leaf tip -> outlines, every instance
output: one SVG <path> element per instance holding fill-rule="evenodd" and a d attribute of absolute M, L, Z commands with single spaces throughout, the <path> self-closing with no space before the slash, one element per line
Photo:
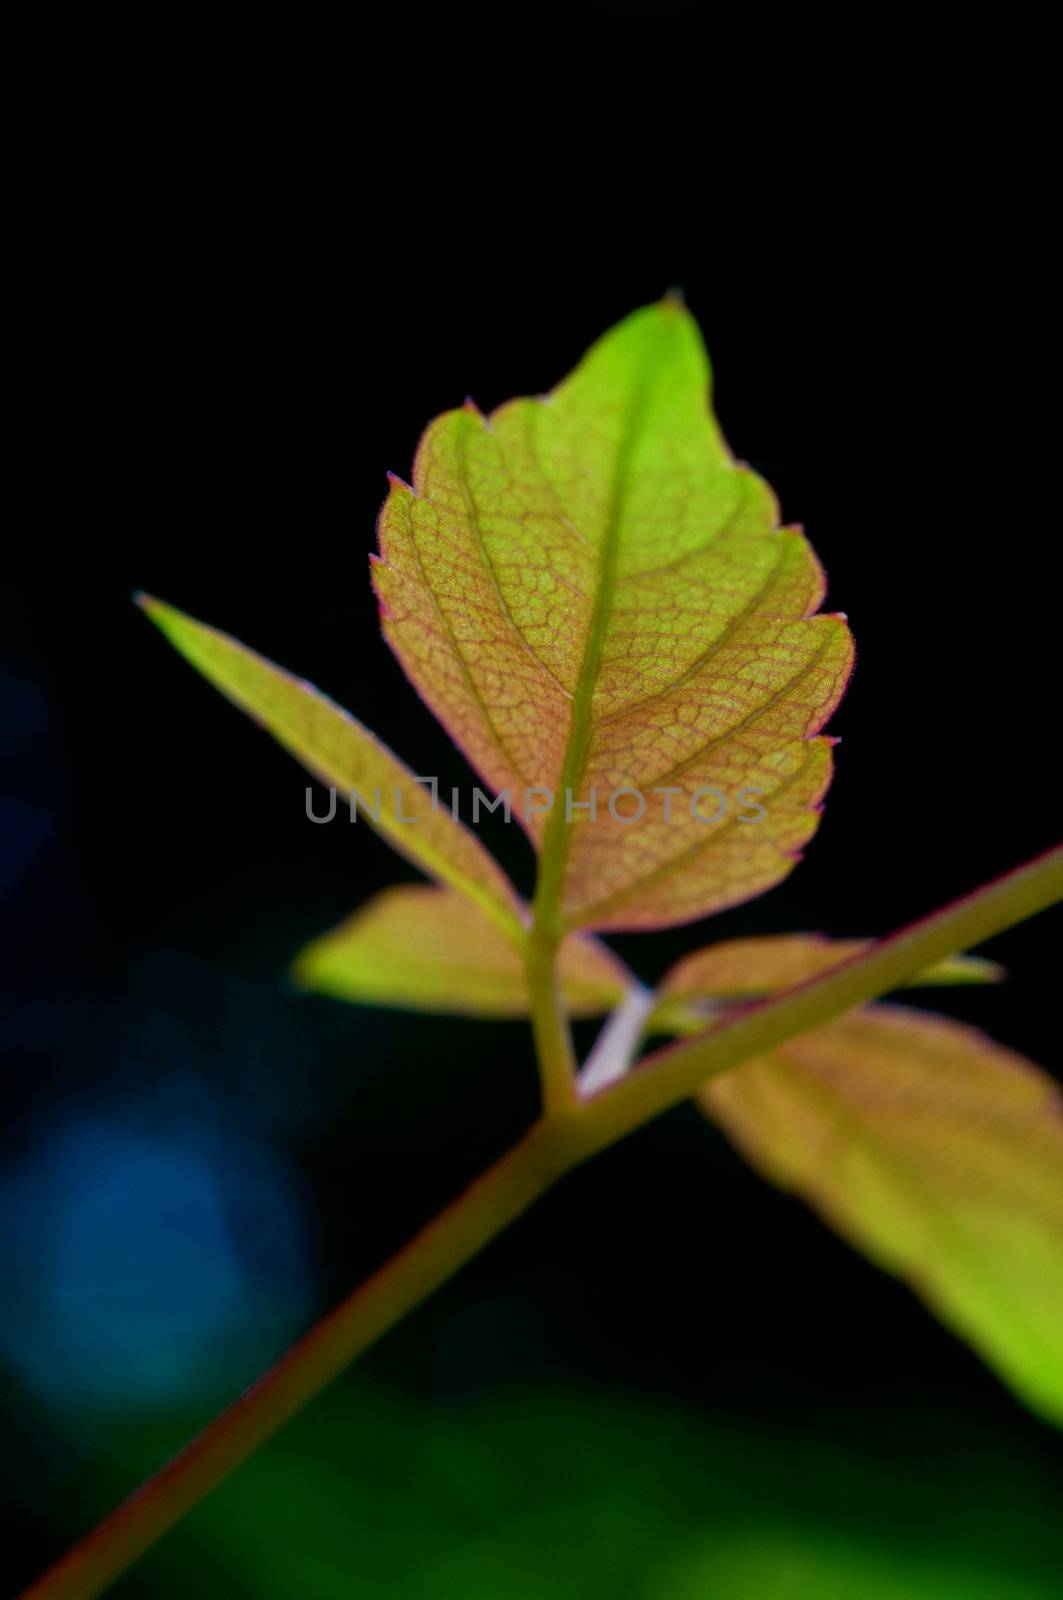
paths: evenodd
<path fill-rule="evenodd" d="M 490 422 L 488 418 L 471 395 L 466 395 L 461 408 L 466 413 L 478 420 L 487 431 L 491 431 Z"/>
<path fill-rule="evenodd" d="M 682 287 L 678 285 L 671 285 L 666 291 L 662 298 L 660 303 L 663 308 L 677 310 L 686 310 L 686 299 Z"/>
<path fill-rule="evenodd" d="M 388 471 L 386 475 L 389 486 L 393 491 L 401 493 L 404 492 L 416 497 L 416 490 L 400 476 L 392 471 Z"/>

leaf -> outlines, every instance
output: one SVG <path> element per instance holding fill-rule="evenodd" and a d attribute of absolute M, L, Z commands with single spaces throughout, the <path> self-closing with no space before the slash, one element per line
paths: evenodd
<path fill-rule="evenodd" d="M 251 715 L 320 781 L 360 800 L 358 814 L 408 860 L 430 876 L 464 894 L 519 946 L 524 940 L 523 914 L 518 898 L 499 866 L 474 837 L 444 807 L 434 808 L 430 793 L 407 767 L 361 723 L 305 681 L 300 680 L 223 633 L 150 596 L 138 596 L 138 602 L 181 654 L 237 706 Z"/>
<path fill-rule="evenodd" d="M 572 375 L 546 398 L 514 400 L 485 419 L 471 406 L 444 414 L 428 428 L 417 454 L 411 487 L 394 478 L 380 521 L 380 557 L 372 567 L 386 635 L 408 675 L 495 792 L 506 791 L 543 855 L 539 915 L 555 926 L 633 929 L 685 922 L 758 894 L 787 876 L 814 830 L 831 771 L 830 740 L 816 736 L 844 690 L 853 656 L 844 618 L 817 614 L 824 575 L 800 531 L 779 526 L 776 502 L 765 482 L 732 458 L 706 402 L 710 374 L 696 324 L 672 299 L 636 313 L 599 341 Z M 597 800 L 598 820 L 566 815 L 565 791 L 579 804 Z M 555 796 L 548 818 L 535 809 L 535 788 Z"/>
<path fill-rule="evenodd" d="M 876 1005 L 832 1022 L 724 1075 L 701 1091 L 700 1104 L 762 1173 L 786 1189 L 800 1194 L 850 1242 L 885 1269 L 905 1278 L 948 1326 L 968 1340 L 1032 1408 L 1063 1424 L 1063 1104 L 1059 1087 L 1038 1067 L 965 1025 L 897 1007 Z"/>
<path fill-rule="evenodd" d="M 385 890 L 338 927 L 309 944 L 297 958 L 292 974 L 301 986 L 345 1000 L 431 1012 L 506 1018 L 527 1017 L 529 1010 L 525 971 L 518 955 L 476 907 L 448 890 L 419 885 Z M 564 1002 L 571 1015 L 592 1016 L 605 1012 L 622 997 L 628 980 L 626 969 L 602 944 L 587 935 L 569 935 L 560 948 L 559 969 Z"/>
<path fill-rule="evenodd" d="M 819 934 L 792 934 L 723 941 L 687 955 L 671 968 L 657 990 L 662 999 L 717 997 L 737 998 L 752 997 L 793 987 L 817 977 L 867 948 L 872 941 L 854 940 L 831 940 Z M 958 985 L 997 982 L 1004 977 L 1003 969 L 993 962 L 971 956 L 954 956 L 935 964 L 905 986 Z"/>

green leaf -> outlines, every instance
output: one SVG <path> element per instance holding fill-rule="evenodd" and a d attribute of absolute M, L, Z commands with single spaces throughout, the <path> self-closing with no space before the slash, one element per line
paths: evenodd
<path fill-rule="evenodd" d="M 402 762 L 356 719 L 309 684 L 287 672 L 225 634 L 152 597 L 138 595 L 138 602 L 181 654 L 237 706 L 251 715 L 320 781 L 339 790 L 341 799 L 353 793 L 358 797 L 358 814 L 400 853 L 429 876 L 462 892 L 520 947 L 524 939 L 524 919 L 519 900 L 497 863 L 445 807 L 433 807 L 431 794 Z"/>
<path fill-rule="evenodd" d="M 292 976 L 302 987 L 350 1001 L 424 1011 L 501 1018 L 526 1017 L 530 1012 L 525 971 L 518 955 L 474 905 L 448 890 L 419 885 L 384 890 L 343 924 L 310 943 L 298 956 Z M 609 1009 L 623 996 L 628 976 L 624 967 L 604 946 L 590 936 L 572 934 L 560 946 L 559 973 L 565 1005 L 572 1016 L 594 1016 Z"/>
<path fill-rule="evenodd" d="M 817 735 L 843 691 L 851 666 L 851 640 L 843 617 L 815 614 L 823 596 L 823 572 L 799 530 L 779 527 L 776 502 L 765 482 L 731 456 L 707 404 L 709 370 L 697 327 L 683 307 L 671 300 L 636 313 L 599 341 L 571 376 L 547 397 L 512 401 L 485 419 L 470 406 L 437 418 L 420 442 L 411 487 L 395 479 L 379 525 L 381 558 L 373 567 L 386 636 L 415 685 L 496 793 L 507 789 L 543 856 L 536 917 L 552 934 L 565 927 L 642 928 L 688 921 L 760 893 L 787 876 L 814 830 L 831 771 L 830 741 Z M 566 799 L 588 804 L 594 791 L 599 816 L 567 812 Z"/>
<path fill-rule="evenodd" d="M 944 1322 L 969 1341 L 1035 1411 L 1063 1424 L 1063 1103 L 1058 1085 L 1033 1064 L 965 1025 L 892 1006 L 872 1006 L 809 1033 L 715 1080 L 700 1093 L 700 1104 L 760 1171 L 784 1188 L 800 1194 L 840 1233 L 882 1267 L 907 1279 Z"/>

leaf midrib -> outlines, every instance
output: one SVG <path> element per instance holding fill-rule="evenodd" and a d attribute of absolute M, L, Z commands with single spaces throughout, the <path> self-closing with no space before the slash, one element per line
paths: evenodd
<path fill-rule="evenodd" d="M 559 913 L 572 824 L 567 817 L 566 794 L 577 795 L 587 759 L 592 731 L 592 705 L 615 592 L 622 518 L 629 484 L 632 459 L 645 414 L 654 376 L 649 363 L 644 359 L 636 380 L 632 401 L 616 453 L 609 507 L 601 548 L 601 571 L 594 597 L 584 653 L 573 696 L 570 729 L 558 789 L 543 840 L 534 906 L 534 924 L 555 939 L 560 935 Z"/>

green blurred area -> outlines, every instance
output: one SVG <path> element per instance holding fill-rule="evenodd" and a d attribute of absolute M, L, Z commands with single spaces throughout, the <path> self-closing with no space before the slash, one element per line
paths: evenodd
<path fill-rule="evenodd" d="M 679 1600 L 1050 1600 L 1061 1592 L 1063 1539 L 1055 1474 L 1002 1438 L 932 1429 L 898 1447 L 865 1451 L 795 1430 L 689 1414 L 667 1403 L 550 1388 L 500 1394 L 453 1410 L 411 1399 L 363 1378 L 344 1382 L 270 1444 L 115 1588 L 121 1600 L 201 1595 L 273 1600 Z M 144 1432 L 115 1446 L 125 1480 L 173 1442 Z M 93 1502 L 107 1491 L 99 1479 L 85 1490 Z"/>

